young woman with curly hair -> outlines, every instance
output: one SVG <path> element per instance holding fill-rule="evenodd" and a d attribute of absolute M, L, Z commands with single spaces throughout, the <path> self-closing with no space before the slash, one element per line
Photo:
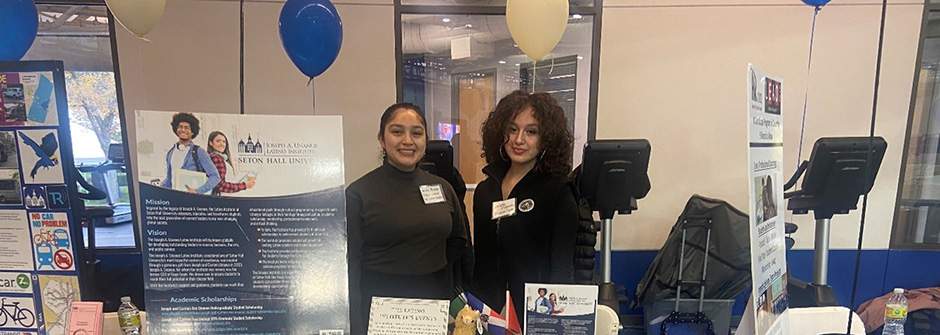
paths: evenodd
<path fill-rule="evenodd" d="M 482 126 L 483 155 L 488 165 L 483 170 L 488 177 L 478 185 L 474 193 L 474 246 L 476 258 L 475 273 L 476 293 L 490 306 L 504 306 L 505 290 L 510 291 L 517 317 L 521 320 L 526 309 L 524 283 L 573 283 L 573 263 L 578 221 L 578 207 L 570 180 L 566 177 L 571 170 L 573 138 L 568 129 L 564 112 L 555 99 L 545 93 L 530 94 L 523 91 L 515 91 L 502 98 Z"/>

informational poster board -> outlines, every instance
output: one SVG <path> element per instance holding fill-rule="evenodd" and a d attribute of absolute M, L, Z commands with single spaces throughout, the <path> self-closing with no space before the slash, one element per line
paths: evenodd
<path fill-rule="evenodd" d="M 143 226 L 144 287 L 148 317 L 148 333 L 152 335 L 211 334 L 237 335 L 242 334 L 340 334 L 349 332 L 342 121 L 340 117 L 322 116 L 271 116 L 137 111 L 136 116 L 136 136 L 141 215 Z M 223 137 L 227 146 L 210 142 Z"/>
<path fill-rule="evenodd" d="M 750 64 L 747 77 L 748 87 L 748 165 L 751 253 L 752 293 L 751 302 L 754 313 L 755 334 L 789 334 L 788 328 L 787 274 L 785 241 L 783 183 L 783 125 L 781 96 L 782 80 L 767 75 Z"/>
<path fill-rule="evenodd" d="M 74 163 L 72 155 L 63 63 L 56 61 L 26 61 L 22 62 L 0 62 L 0 333 L 66 335 L 68 314 L 72 303 L 81 299 L 79 277 L 79 271 L 83 263 L 81 229 L 78 217 L 69 200 L 77 198 L 76 187 L 70 172 Z"/>
<path fill-rule="evenodd" d="M 598 288 L 594 285 L 562 285 L 525 283 L 526 299 L 525 326 L 525 334 L 595 334 Z"/>

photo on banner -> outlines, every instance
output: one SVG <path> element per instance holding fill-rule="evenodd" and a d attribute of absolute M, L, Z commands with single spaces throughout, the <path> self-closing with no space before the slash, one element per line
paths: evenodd
<path fill-rule="evenodd" d="M 20 190 L 21 183 L 20 182 L 20 170 L 16 168 L 10 169 L 6 169 L 0 168 L 0 207 L 21 207 L 23 204 L 23 199 Z"/>
<path fill-rule="evenodd" d="M 19 166 L 18 161 L 17 147 L 14 132 L 12 131 L 0 131 L 0 170 L 9 169 L 18 169 Z"/>
<path fill-rule="evenodd" d="M 220 334 L 231 335 L 269 333 L 292 334 L 339 334 L 349 331 L 342 118 L 334 116 L 285 116 L 137 111 L 136 119 L 137 162 L 143 232 L 144 282 L 149 334 Z"/>
<path fill-rule="evenodd" d="M 0 72 L 0 112 L 0 126 L 58 126 L 58 117 L 53 72 Z"/>
<path fill-rule="evenodd" d="M 786 262 L 785 231 L 783 216 L 783 152 L 782 81 L 769 76 L 750 64 L 747 77 L 748 97 L 748 151 L 749 177 L 750 239 L 752 286 L 751 305 L 747 308 L 753 311 L 753 333 L 759 335 L 789 334 L 788 303 L 786 288 L 787 267 Z"/>

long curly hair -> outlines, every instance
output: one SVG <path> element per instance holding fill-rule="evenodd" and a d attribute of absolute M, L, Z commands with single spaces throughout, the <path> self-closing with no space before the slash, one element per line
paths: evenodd
<path fill-rule="evenodd" d="M 573 137 L 568 129 L 568 124 L 562 108 L 553 97 L 546 93 L 528 93 L 521 90 L 517 90 L 500 99 L 494 111 L 490 113 L 481 128 L 483 151 L 481 155 L 489 165 L 508 160 L 503 155 L 500 148 L 507 142 L 507 130 L 511 121 L 520 113 L 527 108 L 531 108 L 535 119 L 539 122 L 539 152 L 544 151 L 544 156 L 540 153 L 535 166 L 537 170 L 554 174 L 566 176 L 570 173 L 573 148 Z"/>

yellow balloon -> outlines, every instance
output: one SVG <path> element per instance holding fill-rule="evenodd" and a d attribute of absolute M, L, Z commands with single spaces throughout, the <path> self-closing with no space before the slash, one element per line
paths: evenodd
<path fill-rule="evenodd" d="M 567 0 L 507 0 L 506 17 L 511 36 L 515 42 L 524 53 L 534 60 L 540 60 L 548 54 L 560 40 L 567 25 L 569 10 L 569 4 Z"/>
<path fill-rule="evenodd" d="M 166 0 L 106 0 L 107 6 L 120 23 L 129 31 L 142 38 L 145 35 L 150 32 L 163 15 L 166 3 Z"/>

